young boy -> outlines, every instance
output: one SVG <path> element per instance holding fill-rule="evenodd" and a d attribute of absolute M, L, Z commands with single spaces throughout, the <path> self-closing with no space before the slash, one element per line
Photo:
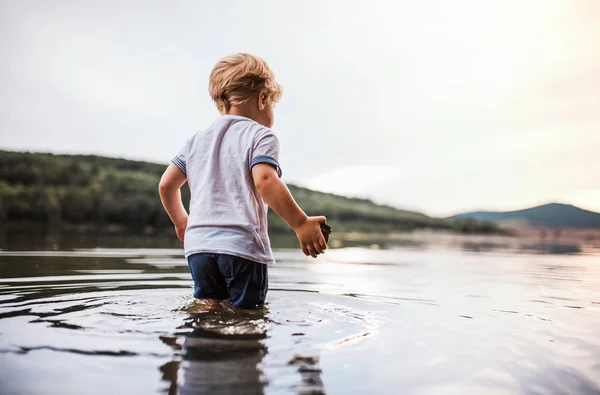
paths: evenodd
<path fill-rule="evenodd" d="M 326 222 L 325 217 L 308 217 L 296 203 L 287 187 L 281 179 L 281 171 L 278 160 L 279 140 L 272 131 L 274 103 L 280 99 L 281 90 L 266 62 L 259 57 L 240 53 L 223 58 L 215 66 L 210 75 L 209 92 L 221 115 L 211 126 L 191 138 L 174 158 L 162 177 L 159 186 L 159 193 L 164 207 L 175 227 L 177 236 L 184 244 L 185 253 L 194 282 L 194 297 L 201 299 L 228 299 L 238 308 L 256 308 L 264 304 L 268 286 L 267 264 L 275 263 L 267 232 L 267 206 L 274 210 L 297 234 L 303 253 L 314 258 L 327 248 L 320 226 Z M 191 193 L 189 217 L 182 203 L 180 189 L 187 180 Z"/>

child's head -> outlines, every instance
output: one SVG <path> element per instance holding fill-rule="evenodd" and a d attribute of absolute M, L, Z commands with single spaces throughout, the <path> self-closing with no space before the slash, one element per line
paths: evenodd
<path fill-rule="evenodd" d="M 238 53 L 223 58 L 215 65 L 210 75 L 209 86 L 209 93 L 221 114 L 233 113 L 250 117 L 268 127 L 272 127 L 273 119 L 273 103 L 278 101 L 282 92 L 280 85 L 275 81 L 274 76 L 267 63 L 259 57 L 244 53 Z"/>

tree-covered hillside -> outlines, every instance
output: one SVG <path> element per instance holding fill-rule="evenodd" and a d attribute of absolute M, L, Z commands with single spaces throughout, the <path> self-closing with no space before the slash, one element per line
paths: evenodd
<path fill-rule="evenodd" d="M 157 185 L 165 165 L 96 156 L 62 155 L 0 151 L 0 220 L 3 224 L 22 223 L 40 223 L 48 226 L 77 225 L 91 225 L 99 228 L 105 225 L 118 225 L 131 229 L 162 229 L 171 227 L 169 219 L 162 207 L 157 192 Z M 290 185 L 290 190 L 298 202 L 309 215 L 325 215 L 336 232 L 351 231 L 375 232 L 379 233 L 427 228 L 489 233 L 497 232 L 498 228 L 490 224 L 471 221 L 460 221 L 432 218 L 420 213 L 400 210 L 387 206 L 377 205 L 368 200 L 328 194 Z M 285 231 L 288 227 L 274 213 L 270 213 L 270 231 Z M 189 190 L 184 186 L 183 193 L 184 202 L 189 202 Z"/>

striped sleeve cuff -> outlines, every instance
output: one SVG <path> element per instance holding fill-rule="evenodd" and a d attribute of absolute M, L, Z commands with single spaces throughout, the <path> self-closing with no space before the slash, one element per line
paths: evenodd
<path fill-rule="evenodd" d="M 277 173 L 279 178 L 281 178 L 282 174 L 282 172 L 279 163 L 276 159 L 273 158 L 268 156 L 263 155 L 261 156 L 257 156 L 252 159 L 250 163 L 250 170 L 255 165 L 259 163 L 265 163 L 270 164 L 276 167 Z"/>
<path fill-rule="evenodd" d="M 175 156 L 171 161 L 173 163 L 178 167 L 179 167 L 181 171 L 185 174 L 187 174 L 186 168 L 186 164 L 185 163 L 179 156 Z"/>

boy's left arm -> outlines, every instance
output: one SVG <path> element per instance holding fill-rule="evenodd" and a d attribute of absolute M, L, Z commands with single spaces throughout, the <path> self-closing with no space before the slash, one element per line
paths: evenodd
<path fill-rule="evenodd" d="M 183 205 L 180 188 L 184 185 L 187 179 L 186 174 L 175 164 L 171 163 L 162 176 L 158 187 L 160 198 L 165 209 L 175 227 L 176 233 L 181 242 L 184 242 L 184 236 L 188 220 L 188 214 Z"/>

